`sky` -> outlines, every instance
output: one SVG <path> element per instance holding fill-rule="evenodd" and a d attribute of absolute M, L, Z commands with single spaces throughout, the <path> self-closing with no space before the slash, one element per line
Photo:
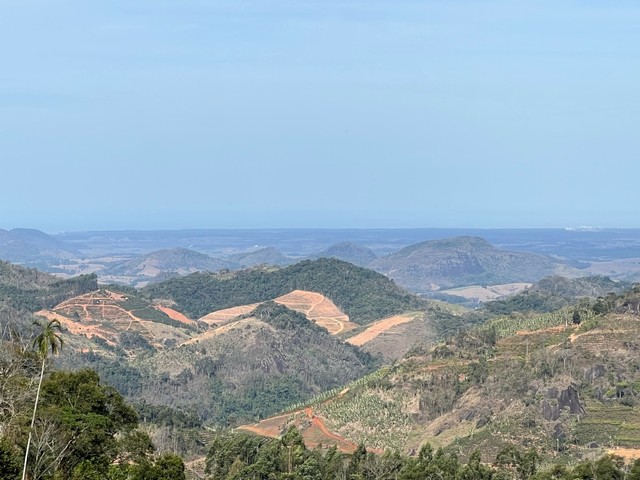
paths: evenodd
<path fill-rule="evenodd" d="M 242 228 L 561 227 L 573 226 L 640 227 L 640 2 L 616 0 L 441 0 L 111 0 L 107 2 L 0 0 L 0 228 L 31 227 L 51 232 L 110 229 Z"/>

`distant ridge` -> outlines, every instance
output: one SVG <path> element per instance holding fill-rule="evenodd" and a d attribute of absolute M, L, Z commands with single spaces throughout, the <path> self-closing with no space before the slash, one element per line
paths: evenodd
<path fill-rule="evenodd" d="M 275 248 L 273 247 L 267 247 L 245 253 L 233 254 L 222 258 L 235 268 L 244 268 L 262 265 L 274 265 L 281 266 L 290 264 L 294 261 Z"/>
<path fill-rule="evenodd" d="M 360 266 L 366 267 L 377 258 L 374 252 L 370 249 L 362 245 L 347 241 L 345 241 L 330 246 L 316 255 L 315 258 L 336 258 Z"/>
<path fill-rule="evenodd" d="M 106 272 L 108 275 L 153 278 L 170 273 L 180 275 L 184 275 L 200 271 L 216 271 L 227 268 L 231 268 L 232 264 L 221 259 L 211 257 L 205 254 L 184 248 L 173 248 L 169 249 L 158 250 L 132 259 L 116 266 L 112 267 Z"/>
<path fill-rule="evenodd" d="M 530 253 L 501 250 L 479 237 L 462 236 L 446 239 L 428 241 L 408 246 L 395 253 L 371 262 L 371 267 L 395 280 L 401 285 L 415 292 L 424 293 L 448 287 L 482 284 L 493 284 L 517 282 L 534 282 L 546 276 L 557 274 L 575 277 L 578 271 L 551 257 Z"/>
<path fill-rule="evenodd" d="M 38 265 L 43 262 L 50 261 L 53 259 L 61 259 L 73 257 L 74 249 L 65 243 L 39 230 L 23 228 L 17 228 L 10 230 L 6 230 L 0 229 L 0 258 L 12 262 Z"/>

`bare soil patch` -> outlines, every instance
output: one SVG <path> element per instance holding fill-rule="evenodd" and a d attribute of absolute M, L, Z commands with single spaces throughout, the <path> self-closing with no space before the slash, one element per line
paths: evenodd
<path fill-rule="evenodd" d="M 167 316 L 176 321 L 190 325 L 197 325 L 197 322 L 193 321 L 180 312 L 168 307 L 158 306 L 157 305 L 154 307 L 166 314 Z"/>
<path fill-rule="evenodd" d="M 270 438 L 277 438 L 284 434 L 291 426 L 295 425 L 300 432 L 304 440 L 306 446 L 311 449 L 316 447 L 321 444 L 326 447 L 335 445 L 341 452 L 348 453 L 353 453 L 357 447 L 356 444 L 329 430 L 322 419 L 314 414 L 312 408 L 308 408 L 287 414 L 269 418 L 255 424 L 242 426 L 237 429 L 254 433 L 258 435 Z"/>
<path fill-rule="evenodd" d="M 640 458 L 640 449 L 628 448 L 617 447 L 615 448 L 607 450 L 607 454 L 611 455 L 615 455 L 621 457 L 628 463 L 630 463 Z"/>
<path fill-rule="evenodd" d="M 322 327 L 328 330 L 330 334 L 335 335 L 339 333 L 357 328 L 357 325 L 349 321 L 349 317 L 342 311 L 328 298 L 321 294 L 314 292 L 299 290 L 295 290 L 290 293 L 277 298 L 274 301 L 291 309 L 304 314 L 310 320 Z"/>
<path fill-rule="evenodd" d="M 372 340 L 381 334 L 388 333 L 393 327 L 413 321 L 417 318 L 418 314 L 414 313 L 405 314 L 393 316 L 376 322 L 364 331 L 346 340 L 346 342 L 356 346 L 361 346 Z"/>
<path fill-rule="evenodd" d="M 233 307 L 212 312 L 198 319 L 214 327 L 222 325 L 236 319 L 237 317 L 251 313 L 261 303 L 253 303 L 255 304 L 244 305 Z"/>

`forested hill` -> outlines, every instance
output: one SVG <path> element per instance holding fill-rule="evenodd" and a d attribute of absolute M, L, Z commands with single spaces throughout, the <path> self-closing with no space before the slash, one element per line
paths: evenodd
<path fill-rule="evenodd" d="M 255 269 L 242 271 L 231 274 L 219 274 L 207 272 L 196 273 L 185 277 L 177 278 L 146 287 L 143 291 L 154 298 L 165 298 L 175 301 L 179 309 L 194 319 L 216 310 L 270 300 L 297 289 L 318 292 L 328 297 L 349 316 L 351 321 L 362 324 L 388 316 L 423 307 L 425 303 L 416 296 L 402 290 L 391 280 L 381 274 L 340 260 L 324 258 L 312 261 L 306 260 L 282 269 Z"/>
<path fill-rule="evenodd" d="M 70 279 L 65 280 L 39 271 L 34 269 L 30 269 L 0 261 L 0 307 L 8 307 L 19 310 L 34 312 L 42 308 L 51 307 L 68 298 L 97 289 L 97 277 L 93 275 L 83 275 Z"/>

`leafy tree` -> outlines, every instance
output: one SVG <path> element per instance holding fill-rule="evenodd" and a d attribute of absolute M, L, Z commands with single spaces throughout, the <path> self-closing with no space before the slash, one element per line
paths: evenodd
<path fill-rule="evenodd" d="M 61 469 L 68 477 L 80 463 L 90 461 L 95 469 L 102 465 L 102 471 L 106 471 L 110 463 L 117 457 L 119 451 L 116 433 L 132 431 L 137 425 L 138 420 L 136 412 L 124 402 L 123 398 L 115 389 L 101 385 L 99 377 L 93 370 L 83 370 L 76 372 L 54 372 L 42 385 L 42 416 L 54 422 L 58 427 L 58 434 L 70 439 L 61 461 Z"/>

